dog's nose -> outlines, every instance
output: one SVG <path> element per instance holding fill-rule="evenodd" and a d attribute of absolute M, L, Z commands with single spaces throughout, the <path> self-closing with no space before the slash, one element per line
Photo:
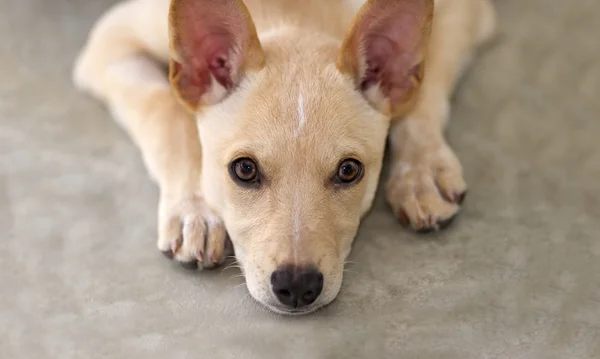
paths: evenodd
<path fill-rule="evenodd" d="M 300 308 L 308 305 L 314 302 L 321 293 L 323 286 L 323 275 L 317 270 L 313 268 L 301 268 L 290 266 L 285 266 L 273 272 L 271 278 L 272 290 L 279 301 L 286 306 L 294 308 Z"/>

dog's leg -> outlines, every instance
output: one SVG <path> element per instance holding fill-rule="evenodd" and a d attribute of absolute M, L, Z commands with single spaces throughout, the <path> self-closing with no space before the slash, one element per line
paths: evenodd
<path fill-rule="evenodd" d="M 98 22 L 91 32 L 88 41 L 75 63 L 74 80 L 77 86 L 104 101 L 116 118 L 139 148 L 151 177 L 158 183 L 161 192 L 158 217 L 158 246 L 160 250 L 189 266 L 202 265 L 209 268 L 223 259 L 226 234 L 222 222 L 207 207 L 199 194 L 201 163 L 201 147 L 194 117 L 181 106 L 171 91 L 165 72 L 157 59 L 166 60 L 168 50 L 167 29 L 168 1 L 144 0 L 133 0 L 118 5 L 109 10 Z"/>
<path fill-rule="evenodd" d="M 490 0 L 452 0 L 437 2 L 429 49 L 429 58 L 419 100 L 415 108 L 405 117 L 391 127 L 389 136 L 392 159 L 392 167 L 386 190 L 386 197 L 394 212 L 404 224 L 420 232 L 425 232 L 442 228 L 456 215 L 466 192 L 467 187 L 463 177 L 461 164 L 443 136 L 449 113 L 449 99 L 462 72 L 476 47 L 492 35 L 494 27 L 494 13 Z"/>

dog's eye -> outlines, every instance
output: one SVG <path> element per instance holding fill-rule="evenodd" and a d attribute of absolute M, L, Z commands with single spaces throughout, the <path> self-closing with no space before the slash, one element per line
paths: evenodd
<path fill-rule="evenodd" d="M 363 168 L 362 164 L 358 161 L 354 159 L 346 159 L 339 165 L 336 177 L 337 182 L 344 184 L 349 184 L 355 182 L 361 178 L 363 172 Z"/>
<path fill-rule="evenodd" d="M 252 160 L 247 158 L 240 158 L 242 159 L 235 160 L 232 164 L 232 173 L 237 180 L 245 183 L 252 182 L 257 182 L 259 174 L 256 163 Z"/>

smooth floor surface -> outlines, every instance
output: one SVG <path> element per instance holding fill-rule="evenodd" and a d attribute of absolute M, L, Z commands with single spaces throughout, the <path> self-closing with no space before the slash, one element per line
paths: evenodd
<path fill-rule="evenodd" d="M 600 358 L 600 5 L 597 0 L 497 0 L 501 33 L 477 58 L 455 96 L 449 138 L 463 163 L 470 190 L 462 215 L 448 231 L 427 237 L 410 233 L 397 224 L 380 195 L 374 210 L 365 222 L 354 247 L 341 295 L 332 305 L 315 315 L 291 318 L 270 314 L 250 299 L 236 268 L 199 273 L 186 271 L 166 260 L 155 248 L 155 219 L 158 191 L 147 176 L 137 150 L 100 104 L 75 90 L 70 79 L 71 65 L 93 22 L 116 0 L 0 0 L 0 335 L 0 359 L 57 358 L 61 359 L 130 358 L 331 358 L 506 359 Z"/>

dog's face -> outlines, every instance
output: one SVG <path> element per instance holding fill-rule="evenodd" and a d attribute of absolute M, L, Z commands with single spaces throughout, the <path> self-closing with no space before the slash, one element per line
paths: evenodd
<path fill-rule="evenodd" d="M 174 56 L 171 65 L 171 81 L 184 103 L 197 112 L 203 153 L 202 188 L 205 199 L 223 219 L 246 277 L 248 289 L 254 298 L 276 311 L 286 313 L 305 313 L 331 302 L 338 294 L 342 281 L 343 267 L 362 217 L 370 207 L 377 187 L 390 118 L 407 107 L 412 100 L 422 75 L 422 41 L 426 36 L 430 19 L 428 1 L 422 1 L 422 9 L 409 0 L 406 6 L 397 6 L 405 2 L 382 0 L 367 3 L 343 42 L 301 32 L 296 29 L 282 29 L 262 37 L 259 41 L 250 16 L 242 3 L 236 0 L 224 1 L 219 5 L 203 0 L 174 0 L 171 9 L 171 31 Z M 401 41 L 396 38 L 396 20 L 390 17 L 390 11 L 406 13 L 406 8 L 423 11 L 424 18 L 413 31 L 417 40 Z M 372 19 L 380 13 L 381 22 Z M 403 55 L 399 61 L 391 56 Z"/>
<path fill-rule="evenodd" d="M 361 216 L 370 206 L 378 181 L 389 120 L 370 106 L 354 89 L 352 82 L 336 69 L 333 55 L 328 62 L 305 56 L 291 56 L 293 48 L 288 49 L 271 39 L 262 43 L 268 61 L 262 70 L 243 81 L 237 91 L 222 102 L 206 110 L 199 123 L 203 153 L 203 192 L 208 202 L 215 205 L 222 216 L 234 245 L 237 259 L 243 267 L 249 289 L 253 296 L 269 306 L 284 311 L 292 309 L 282 307 L 272 289 L 271 274 L 287 268 L 293 273 L 315 271 L 323 275 L 322 289 L 317 282 L 313 291 L 319 298 L 302 310 L 309 310 L 332 300 L 340 288 L 344 261 L 357 230 Z"/>

